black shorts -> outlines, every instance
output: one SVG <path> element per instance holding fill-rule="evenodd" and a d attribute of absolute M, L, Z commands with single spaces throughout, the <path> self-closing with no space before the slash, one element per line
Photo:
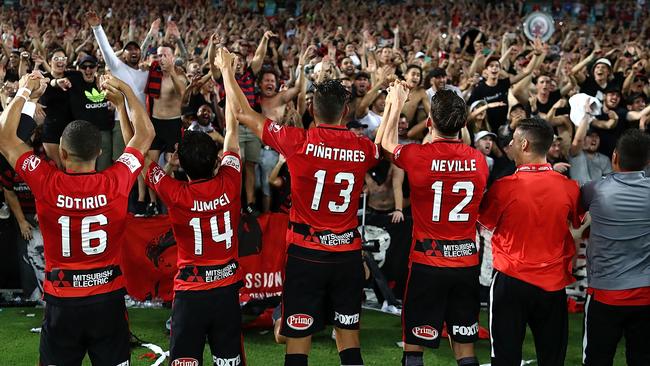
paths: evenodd
<path fill-rule="evenodd" d="M 331 321 L 335 327 L 354 330 L 359 329 L 362 298 L 363 294 L 364 272 L 360 251 L 355 251 L 338 253 L 324 252 L 291 245 L 288 250 L 284 276 L 284 280 L 282 300 L 282 320 L 281 335 L 292 338 L 299 338 L 308 336 L 322 330 L 327 321 Z"/>
<path fill-rule="evenodd" d="M 448 333 L 453 341 L 459 343 L 474 343 L 478 338 L 478 320 L 480 308 L 479 289 L 479 267 L 448 268 L 427 266 L 419 263 L 412 263 L 406 287 L 402 314 L 403 332 L 403 341 L 408 344 L 435 348 L 439 347 L 443 324 L 446 323 Z"/>
<path fill-rule="evenodd" d="M 85 305 L 71 305 L 59 306 L 46 302 L 45 311 L 40 340 L 40 365 L 81 365 L 87 351 L 92 365 L 128 366 L 130 359 L 130 336 L 127 313 L 123 296 L 96 303 Z"/>
<path fill-rule="evenodd" d="M 246 365 L 241 330 L 242 317 L 239 302 L 239 290 L 242 284 L 239 282 L 232 285 L 204 291 L 176 291 L 172 309 L 170 349 L 170 364 L 174 366 L 174 360 L 183 365 L 180 361 L 193 362 L 198 362 L 197 365 L 202 365 L 204 346 L 207 338 L 215 365 L 242 366 Z"/>
<path fill-rule="evenodd" d="M 175 145 L 181 141 L 181 132 L 182 122 L 180 118 L 168 119 L 159 119 L 151 117 L 151 120 L 156 134 L 149 150 L 154 150 L 166 152 L 173 152 L 175 148 Z"/>

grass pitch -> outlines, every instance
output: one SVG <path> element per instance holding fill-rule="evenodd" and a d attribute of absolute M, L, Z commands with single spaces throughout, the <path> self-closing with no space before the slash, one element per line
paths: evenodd
<path fill-rule="evenodd" d="M 29 332 L 31 328 L 40 327 L 43 310 L 32 308 L 1 308 L 0 313 L 0 365 L 36 365 L 38 360 L 39 334 Z M 396 345 L 401 336 L 400 321 L 398 317 L 364 309 L 362 316 L 362 326 L 361 337 L 363 357 L 366 365 L 400 365 L 401 351 Z M 156 344 L 168 351 L 169 339 L 163 324 L 170 314 L 170 309 L 129 309 L 130 324 L 132 332 L 144 341 Z M 246 330 L 244 335 L 247 360 L 249 365 L 254 366 L 261 365 L 265 366 L 282 365 L 284 358 L 284 347 L 274 343 L 271 331 L 257 330 Z M 329 329 L 315 336 L 309 365 L 339 365 L 339 357 Z M 582 344 L 582 314 L 570 314 L 569 343 L 566 362 L 567 366 L 581 366 Z M 444 341 L 439 350 L 425 352 L 425 361 L 427 365 L 455 366 L 456 364 L 448 345 Z M 153 361 L 142 356 L 152 351 L 144 348 L 134 348 L 132 354 L 131 365 L 151 365 Z M 489 340 L 476 343 L 477 354 L 481 363 L 489 363 Z M 529 331 L 524 344 L 524 359 L 531 360 L 535 359 L 535 354 L 532 336 Z M 620 344 L 614 365 L 625 365 L 623 348 Z M 204 365 L 211 365 L 209 349 L 206 344 L 204 356 Z M 482 311 L 481 324 L 487 326 L 487 315 Z M 87 359 L 84 365 L 90 365 Z M 162 365 L 168 365 L 167 359 Z"/>

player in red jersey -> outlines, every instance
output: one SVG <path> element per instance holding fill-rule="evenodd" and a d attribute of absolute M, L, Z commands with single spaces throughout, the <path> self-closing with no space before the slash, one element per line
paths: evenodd
<path fill-rule="evenodd" d="M 432 98 L 430 115 L 432 142 L 424 145 L 415 144 L 403 145 L 398 144 L 397 122 L 408 93 L 400 82 L 391 87 L 386 106 L 389 112 L 381 145 L 388 153 L 392 153 L 396 165 L 408 172 L 412 198 L 412 208 L 414 221 L 413 238 L 410 255 L 410 271 L 403 306 L 403 327 L 404 353 L 401 365 L 423 365 L 423 347 L 439 348 L 442 325 L 446 323 L 458 365 L 479 366 L 473 346 L 478 337 L 479 291 L 479 263 L 477 246 L 475 242 L 477 217 L 482 196 L 485 189 L 489 172 L 485 158 L 480 152 L 462 142 L 457 135 L 465 125 L 467 114 L 465 102 L 452 91 L 441 90 Z"/>
<path fill-rule="evenodd" d="M 120 119 L 127 148 L 115 164 L 101 173 L 95 173 L 95 160 L 100 153 L 101 137 L 99 130 L 87 121 L 73 121 L 65 129 L 61 138 L 59 153 L 65 171 L 60 171 L 38 158 L 31 149 L 16 136 L 16 128 L 24 102 L 42 92 L 45 79 L 37 72 L 24 76 L 21 80 L 18 95 L 0 117 L 0 151 L 30 187 L 35 197 L 40 226 L 43 233 L 46 274 L 44 288 L 46 305 L 40 344 L 40 364 L 45 365 L 81 365 L 86 351 L 94 365 L 128 365 L 130 360 L 129 333 L 124 300 L 124 280 L 120 268 L 122 243 L 127 239 L 124 237 L 128 195 L 142 167 L 143 158 L 153 138 L 153 128 L 145 111 L 130 87 L 114 78 L 109 84 L 120 93 L 114 93 L 108 97 L 125 116 L 124 95 L 129 103 L 135 132 L 131 132 L 128 120 Z"/>
<path fill-rule="evenodd" d="M 172 365 L 185 361 L 202 363 L 204 345 L 207 336 L 215 365 L 239 366 L 245 364 L 241 331 L 241 314 L 239 302 L 239 290 L 241 286 L 241 270 L 238 263 L 238 245 L 237 230 L 240 216 L 241 168 L 238 138 L 238 125 L 229 105 L 226 105 L 226 132 L 224 142 L 224 155 L 219 164 L 217 147 L 210 136 L 202 132 L 187 131 L 178 147 L 178 158 L 190 181 L 182 182 L 169 177 L 159 165 L 147 160 L 148 167 L 145 181 L 169 208 L 169 215 L 178 247 L 178 272 L 174 284 L 175 295 L 172 310 L 170 357 Z"/>
<path fill-rule="evenodd" d="M 322 311 L 324 302 L 331 304 L 338 348 L 342 365 L 363 365 L 358 332 L 363 288 L 363 272 L 360 235 L 357 229 L 358 198 L 361 193 L 365 172 L 379 160 L 379 147 L 366 138 L 356 136 L 341 125 L 341 121 L 348 111 L 349 92 L 337 81 L 327 81 L 316 85 L 312 110 L 317 127 L 307 130 L 280 125 L 253 111 L 235 80 L 232 68 L 225 64 L 222 70 L 228 103 L 233 103 L 239 122 L 247 126 L 268 145 L 286 157 L 292 180 L 291 192 L 293 201 L 290 213 L 290 224 L 287 234 L 288 247 L 283 290 L 283 323 L 281 334 L 287 337 L 285 365 L 306 365 L 311 344 L 311 334 L 323 328 L 325 315 Z M 233 57 L 225 50 L 220 50 L 221 57 Z"/>

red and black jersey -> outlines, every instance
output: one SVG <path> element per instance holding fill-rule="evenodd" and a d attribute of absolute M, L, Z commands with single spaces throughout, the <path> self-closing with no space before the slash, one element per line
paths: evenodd
<path fill-rule="evenodd" d="M 46 278 L 44 284 L 46 300 L 72 298 L 83 298 L 117 291 L 124 289 L 124 280 L 120 268 L 122 247 L 127 238 L 124 236 L 129 193 L 142 167 L 144 157 L 138 150 L 127 147 L 117 161 L 105 171 L 98 173 L 71 174 L 58 170 L 31 152 L 24 153 L 16 162 L 15 170 L 29 186 L 35 198 L 40 228 L 43 234 Z"/>
<path fill-rule="evenodd" d="M 409 178 L 411 203 L 414 222 L 411 261 L 437 267 L 463 267 L 478 265 L 478 250 L 475 242 L 476 234 L 476 223 L 480 204 L 487 182 L 489 171 L 485 158 L 480 152 L 456 139 L 438 139 L 429 144 L 418 144 L 398 145 L 394 152 L 395 165 L 405 170 Z"/>
<path fill-rule="evenodd" d="M 11 191 L 15 194 L 19 202 L 21 208 L 24 214 L 36 214 L 36 206 L 33 194 L 26 182 L 17 174 L 13 168 L 7 161 L 4 156 L 0 156 L 0 183 L 4 189 Z M 46 156 L 43 150 L 41 149 L 34 152 L 41 160 L 46 161 Z"/>
<path fill-rule="evenodd" d="M 379 148 L 366 137 L 358 137 L 343 126 L 321 124 L 307 131 L 302 128 L 284 126 L 267 119 L 263 133 L 263 142 L 285 156 L 291 176 L 291 192 L 292 206 L 290 212 L 290 229 L 287 234 L 287 242 L 312 249 L 329 252 L 341 252 L 361 249 L 360 235 L 357 230 L 358 223 L 357 214 L 359 199 L 367 170 L 379 161 Z"/>
<path fill-rule="evenodd" d="M 146 182 L 169 208 L 169 215 L 178 249 L 178 272 L 173 286 L 176 291 L 193 290 L 206 290 L 230 285 L 241 280 L 241 272 L 238 262 L 238 229 L 241 205 L 240 195 L 241 189 L 241 161 L 237 154 L 226 151 L 217 174 L 214 178 L 185 182 L 176 180 L 167 175 L 161 167 L 154 163 L 149 167 Z"/>

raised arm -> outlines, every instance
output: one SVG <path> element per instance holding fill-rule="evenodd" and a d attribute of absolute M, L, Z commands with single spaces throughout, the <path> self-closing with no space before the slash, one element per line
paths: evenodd
<path fill-rule="evenodd" d="M 147 153 L 155 135 L 154 128 L 146 111 L 132 90 L 126 83 L 115 77 L 105 77 L 102 81 L 102 87 L 106 92 L 107 97 L 112 103 L 116 105 L 120 115 L 120 124 L 124 137 L 126 146 L 132 148 L 139 150 L 144 155 Z M 124 103 L 124 98 L 130 108 L 131 122 L 124 107 L 119 106 Z M 127 142 L 128 136 L 130 138 Z"/>
<path fill-rule="evenodd" d="M 398 135 L 397 126 L 400 113 L 408 97 L 409 91 L 404 82 L 398 81 L 391 86 L 387 100 L 390 100 L 390 108 L 388 112 L 385 128 L 382 138 L 381 145 L 385 151 L 391 154 L 393 153 L 398 144 Z M 383 115 L 386 116 L 386 107 Z"/>
<path fill-rule="evenodd" d="M 227 103 L 230 103 L 236 118 L 240 123 L 251 129 L 261 140 L 263 132 L 263 128 L 266 118 L 261 114 L 253 110 L 248 102 L 246 97 L 237 83 L 235 79 L 233 63 L 234 61 L 234 55 L 224 48 L 220 48 L 217 53 L 215 60 L 215 66 L 219 68 L 222 74 L 226 96 Z"/>
<path fill-rule="evenodd" d="M 299 59 L 298 63 L 297 68 L 299 72 L 299 76 L 296 83 L 293 87 L 288 89 L 280 94 L 281 100 L 283 104 L 285 104 L 292 100 L 302 92 L 305 81 L 304 65 L 309 53 L 316 48 L 312 45 L 307 48 L 303 53 Z"/>
<path fill-rule="evenodd" d="M 576 156 L 582 150 L 583 146 L 583 141 L 587 133 L 589 127 L 593 119 L 592 115 L 588 113 L 591 109 L 589 106 L 589 102 L 588 100 L 584 108 L 586 111 L 577 129 L 570 148 L 569 152 L 571 156 Z"/>
<path fill-rule="evenodd" d="M 115 71 L 122 63 L 116 55 L 110 44 L 104 31 L 101 25 L 101 21 L 98 15 L 94 11 L 86 12 L 86 20 L 91 27 L 98 44 L 101 51 L 106 64 L 110 70 Z"/>
<path fill-rule="evenodd" d="M 21 155 L 30 150 L 30 147 L 23 142 L 17 135 L 17 130 L 20 120 L 21 113 L 25 102 L 31 99 L 38 99 L 43 93 L 47 87 L 47 80 L 42 77 L 38 71 L 24 76 L 20 79 L 19 88 L 14 98 L 0 116 L 0 153 L 2 153 L 12 167 L 15 166 L 16 161 Z"/>
<path fill-rule="evenodd" d="M 264 59 L 265 58 L 268 46 L 268 42 L 270 38 L 276 36 L 272 31 L 266 31 L 263 36 L 254 55 L 253 59 L 251 61 L 250 66 L 254 74 L 258 74 L 262 67 Z"/>
<path fill-rule="evenodd" d="M 228 98 L 225 109 L 225 113 L 226 127 L 225 136 L 223 141 L 224 147 L 224 151 L 232 152 L 238 154 L 240 153 L 239 142 L 239 138 L 238 134 L 239 128 L 237 120 L 233 112 L 232 102 L 228 103 Z"/>

